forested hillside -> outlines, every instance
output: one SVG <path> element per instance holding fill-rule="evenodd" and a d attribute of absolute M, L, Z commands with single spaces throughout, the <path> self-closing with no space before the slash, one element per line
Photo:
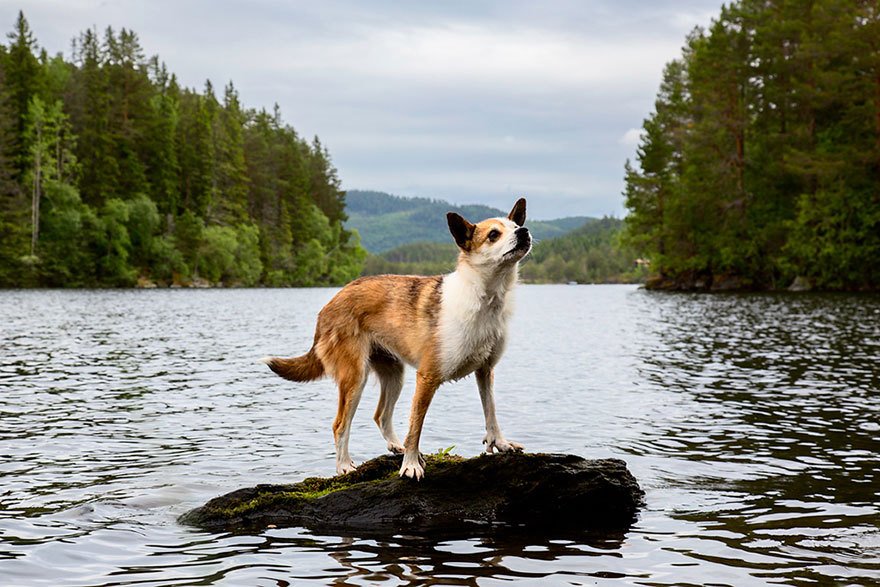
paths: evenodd
<path fill-rule="evenodd" d="M 531 254 L 521 263 L 520 274 L 524 281 L 535 283 L 635 283 L 644 280 L 647 270 L 643 266 L 637 265 L 635 251 L 618 243 L 623 221 L 608 217 L 600 219 L 590 219 L 580 227 L 560 237 L 537 241 Z M 418 242 L 398 247 L 379 255 L 370 255 L 365 264 L 364 273 L 368 275 L 387 273 L 429 275 L 445 273 L 454 270 L 459 250 L 454 243 Z"/>
<path fill-rule="evenodd" d="M 822 289 L 875 289 L 880 287 L 880 8 L 874 0 L 815 0 L 808 2 L 741 0 L 727 5 L 708 30 L 696 30 L 688 39 L 681 58 L 667 64 L 654 111 L 646 121 L 636 165 L 626 165 L 627 240 L 651 259 L 658 274 L 654 286 L 677 288 L 782 288 L 796 280 Z"/>
<path fill-rule="evenodd" d="M 363 240 L 363 246 L 372 253 L 381 253 L 406 244 L 423 241 L 446 243 L 451 241 L 446 219 L 446 212 L 453 211 L 473 221 L 477 221 L 491 217 L 506 216 L 508 212 L 481 205 L 471 205 L 457 206 L 443 200 L 401 197 L 381 192 L 349 190 L 347 200 L 348 219 L 346 226 L 359 232 Z M 580 226 L 589 219 L 585 217 L 567 217 L 548 221 L 528 221 L 529 226 L 536 238 L 542 239 L 560 236 Z"/>
<path fill-rule="evenodd" d="M 127 286 L 137 281 L 170 284 L 204 283 L 290 285 L 340 284 L 359 275 L 365 254 L 355 235 L 344 229 L 346 198 L 328 154 L 317 138 L 307 142 L 274 111 L 256 110 L 243 107 L 231 82 L 217 94 L 209 81 L 201 91 L 183 87 L 157 57 L 146 57 L 134 31 L 88 30 L 74 39 L 71 59 L 41 51 L 22 13 L 6 45 L 0 44 L 0 281 L 2 287 L 41 286 Z"/>
<path fill-rule="evenodd" d="M 538 242 L 527 261 L 522 264 L 520 273 L 523 280 L 538 283 L 638 283 L 645 279 L 647 271 L 643 266 L 637 264 L 637 256 L 632 248 L 621 244 L 619 239 L 623 226 L 623 221 L 615 218 L 592 219 L 579 228 L 561 237 Z"/>

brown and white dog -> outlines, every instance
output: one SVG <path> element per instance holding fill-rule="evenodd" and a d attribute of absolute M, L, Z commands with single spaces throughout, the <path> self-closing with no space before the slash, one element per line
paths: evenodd
<path fill-rule="evenodd" d="M 418 450 L 425 414 L 439 385 L 475 373 L 485 417 L 487 452 L 522 451 L 522 445 L 505 439 L 497 422 L 493 394 L 493 369 L 504 350 L 508 320 L 512 311 L 511 295 L 518 278 L 518 262 L 531 250 L 531 235 L 523 225 L 526 218 L 526 200 L 520 198 L 506 218 L 491 218 L 473 225 L 456 213 L 447 213 L 448 226 L 461 252 L 454 273 L 431 277 L 387 275 L 359 278 L 346 286 L 319 312 L 313 346 L 305 355 L 293 358 L 267 358 L 262 360 L 278 375 L 294 381 L 311 381 L 326 374 L 334 377 L 339 389 L 338 410 L 332 427 L 335 440 L 337 473 L 342 474 L 356 469 L 348 450 L 350 426 L 371 369 L 380 381 L 380 397 L 374 417 L 391 452 L 404 454 L 399 476 L 420 479 L 424 476 L 424 462 Z M 392 428 L 392 414 L 402 389 L 404 362 L 417 368 L 416 388 L 412 403 L 408 435 L 403 446 Z"/>

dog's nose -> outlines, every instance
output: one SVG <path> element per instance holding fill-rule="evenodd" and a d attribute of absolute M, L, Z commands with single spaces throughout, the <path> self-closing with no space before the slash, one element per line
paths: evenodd
<path fill-rule="evenodd" d="M 530 239 L 530 235 L 529 230 L 525 227 L 521 227 L 517 229 L 516 228 L 515 233 L 518 239 L 519 240 L 523 240 Z"/>

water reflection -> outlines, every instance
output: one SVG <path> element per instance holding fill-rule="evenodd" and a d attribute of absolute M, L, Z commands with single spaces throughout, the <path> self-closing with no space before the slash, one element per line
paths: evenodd
<path fill-rule="evenodd" d="M 200 533 L 176 524 L 176 516 L 216 495 L 241 487 L 332 473 L 333 457 L 329 431 L 336 396 L 329 382 L 298 386 L 267 376 L 254 360 L 262 355 L 308 348 L 316 313 L 333 290 L 90 292 L 0 292 L 0 576 L 3 584 L 104 585 L 244 584 L 249 585 L 393 585 L 594 584 L 617 579 L 645 585 L 803 583 L 875 584 L 880 576 L 880 457 L 880 298 L 875 296 L 654 294 L 625 287 L 533 287 L 520 290 L 510 346 L 498 374 L 499 413 L 506 431 L 531 450 L 624 458 L 646 491 L 646 507 L 631 530 L 623 535 L 536 536 L 488 535 L 456 539 L 329 537 L 294 529 L 266 531 L 256 536 Z M 429 418 L 424 446 L 474 454 L 480 449 L 482 417 L 473 382 L 464 380 L 437 393 Z M 356 458 L 365 459 L 385 451 L 367 406 L 356 415 L 352 440 Z M 407 411 L 401 408 L 396 424 L 403 429 Z M 375 401 L 376 390 L 369 386 L 364 402 Z"/>
<path fill-rule="evenodd" d="M 690 466 L 676 466 L 665 479 L 666 487 L 692 495 L 692 506 L 678 506 L 671 514 L 715 535 L 724 548 L 710 555 L 700 549 L 687 550 L 688 557 L 756 570 L 755 577 L 776 577 L 791 581 L 816 581 L 829 574 L 843 580 L 865 579 L 880 569 L 880 515 L 878 511 L 878 429 L 880 378 L 880 304 L 876 297 L 844 296 L 697 296 L 650 294 L 660 311 L 651 333 L 657 342 L 638 371 L 654 385 L 687 396 L 690 409 L 676 420 L 649 430 L 627 449 L 630 453 L 690 462 Z"/>

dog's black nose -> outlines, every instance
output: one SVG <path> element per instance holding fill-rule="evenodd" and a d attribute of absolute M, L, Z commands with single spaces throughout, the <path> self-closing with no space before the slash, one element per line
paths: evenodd
<path fill-rule="evenodd" d="M 520 227 L 515 230 L 515 234 L 517 238 L 517 245 L 522 246 L 527 244 L 531 242 L 531 237 L 529 231 L 526 227 Z"/>

